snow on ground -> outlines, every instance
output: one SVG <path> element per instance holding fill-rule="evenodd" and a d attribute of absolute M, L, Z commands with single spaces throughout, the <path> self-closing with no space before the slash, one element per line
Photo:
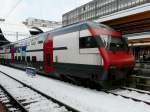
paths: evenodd
<path fill-rule="evenodd" d="M 44 77 L 40 76 L 33 77 L 29 77 L 24 71 L 17 70 L 12 68 L 0 65 L 0 70 L 12 76 L 37 89 L 52 97 L 56 98 L 56 99 L 65 103 L 83 112 L 127 112 L 150 112 L 150 106 L 141 102 L 136 102 L 129 99 L 126 99 L 119 96 L 115 96 L 111 94 L 107 94 L 103 92 L 87 89 L 89 88 L 80 87 L 73 85 L 60 81 Z"/>
<path fill-rule="evenodd" d="M 1 73 L 0 74 L 0 83 L 8 92 L 12 94 L 12 96 L 18 100 L 19 102 L 20 100 L 22 105 L 26 104 L 25 107 L 29 112 L 48 112 L 46 111 L 53 112 L 68 112 L 64 107 L 60 107 L 58 104 L 54 103 L 50 100 L 42 96 L 36 92 L 26 87 L 25 87 L 21 84 L 5 75 Z"/>

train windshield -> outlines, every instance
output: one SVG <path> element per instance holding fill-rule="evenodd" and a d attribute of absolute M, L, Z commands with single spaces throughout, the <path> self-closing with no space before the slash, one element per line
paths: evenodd
<path fill-rule="evenodd" d="M 122 39 L 124 38 L 118 37 L 117 37 L 109 35 L 100 35 L 101 38 L 103 42 L 104 47 L 111 51 L 120 51 L 118 50 L 128 51 L 128 46 L 126 41 L 124 40 Z"/>

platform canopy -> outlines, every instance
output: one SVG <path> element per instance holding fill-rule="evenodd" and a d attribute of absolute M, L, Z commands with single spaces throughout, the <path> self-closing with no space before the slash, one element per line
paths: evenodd
<path fill-rule="evenodd" d="M 143 32 L 145 33 L 140 33 L 128 35 L 125 36 L 128 37 L 128 42 L 129 46 L 141 46 L 150 45 L 150 32 Z"/>
<path fill-rule="evenodd" d="M 49 28 L 41 27 L 33 27 L 29 28 L 29 30 L 31 35 L 35 35 L 46 32 L 52 30 L 53 30 L 53 28 Z"/>
<path fill-rule="evenodd" d="M 105 16 L 103 16 L 97 19 L 96 22 L 100 22 L 104 24 L 108 25 L 114 28 L 115 30 L 120 31 L 121 31 L 123 35 L 137 33 L 145 32 L 150 31 L 150 2 L 148 3 L 131 8 L 128 8 L 130 7 L 123 9 L 125 10 L 120 11 L 110 14 L 109 14 Z M 136 0 L 132 0 L 134 1 Z"/>
<path fill-rule="evenodd" d="M 29 29 L 22 23 L 16 23 L 12 22 L 14 23 L 6 22 L 0 22 L 0 45 L 10 42 L 14 42 L 21 39 L 29 37 L 30 35 Z"/>

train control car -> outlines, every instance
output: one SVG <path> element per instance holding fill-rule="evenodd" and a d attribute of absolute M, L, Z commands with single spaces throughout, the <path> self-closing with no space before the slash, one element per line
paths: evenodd
<path fill-rule="evenodd" d="M 68 26 L 64 27 L 38 35 L 37 36 L 28 38 L 3 46 L 0 51 L 0 62 L 4 64 L 8 64 L 12 66 L 16 66 L 24 68 L 28 66 L 36 68 L 39 72 L 45 73 L 45 75 L 55 76 L 56 74 L 62 77 L 69 77 L 75 79 L 82 79 L 82 81 L 90 81 L 95 82 L 102 85 L 105 83 L 127 78 L 132 70 L 135 63 L 133 55 L 129 51 L 127 41 L 121 35 L 121 33 L 115 31 L 109 27 L 105 25 L 94 22 L 81 22 Z"/>

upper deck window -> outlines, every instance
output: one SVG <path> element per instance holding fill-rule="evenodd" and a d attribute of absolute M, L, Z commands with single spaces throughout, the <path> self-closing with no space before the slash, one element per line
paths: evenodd
<path fill-rule="evenodd" d="M 38 44 L 42 44 L 43 43 L 42 39 L 41 41 L 38 41 Z"/>
<path fill-rule="evenodd" d="M 95 39 L 96 38 L 94 38 L 90 36 L 86 37 L 83 37 L 79 38 L 79 48 L 96 48 L 97 47 L 97 43 Z"/>

